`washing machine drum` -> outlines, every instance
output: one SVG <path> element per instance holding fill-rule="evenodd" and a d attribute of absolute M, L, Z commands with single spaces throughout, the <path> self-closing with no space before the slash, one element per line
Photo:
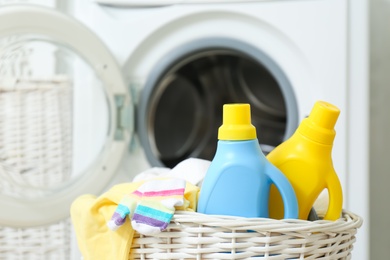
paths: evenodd
<path fill-rule="evenodd" d="M 222 109 L 224 104 L 231 103 L 249 103 L 251 107 L 252 124 L 256 127 L 261 148 L 266 155 L 295 131 L 297 114 L 294 96 L 290 85 L 282 70 L 274 62 L 258 49 L 247 44 L 230 39 L 222 38 L 193 41 L 191 45 L 176 49 L 174 54 L 166 55 L 171 61 L 164 61 L 163 65 L 157 64 L 145 85 L 138 108 L 138 132 L 146 155 L 152 164 L 172 167 L 189 156 L 211 160 L 216 152 L 217 142 L 217 130 L 222 123 Z"/>
<path fill-rule="evenodd" d="M 121 74 L 120 69 L 107 49 L 95 35 L 76 21 L 53 10 L 28 6 L 9 6 L 0 8 L 0 211 L 0 226 L 25 227 L 46 224 L 68 217 L 71 203 L 79 195 L 87 193 L 97 194 L 101 192 L 114 175 L 132 135 L 131 127 L 133 112 L 132 103 Z"/>

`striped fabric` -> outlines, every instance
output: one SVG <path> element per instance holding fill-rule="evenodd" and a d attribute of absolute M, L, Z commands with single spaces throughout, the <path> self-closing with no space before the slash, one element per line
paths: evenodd
<path fill-rule="evenodd" d="M 108 226 L 111 230 L 115 230 L 117 229 L 125 223 L 126 219 L 127 216 L 133 213 L 138 203 L 141 199 L 142 198 L 142 194 L 143 193 L 138 190 L 124 196 L 118 205 L 111 219 L 107 224 Z"/>
<path fill-rule="evenodd" d="M 166 229 L 175 211 L 175 206 L 182 206 L 184 202 L 184 194 L 186 182 L 180 179 L 166 179 L 162 180 L 153 180 L 146 182 L 142 185 L 134 192 L 122 199 L 108 224 L 109 227 L 114 230 L 124 223 L 128 214 L 131 219 L 132 227 L 141 234 L 149 235 L 158 233 Z M 133 206 L 137 203 L 136 207 Z"/>

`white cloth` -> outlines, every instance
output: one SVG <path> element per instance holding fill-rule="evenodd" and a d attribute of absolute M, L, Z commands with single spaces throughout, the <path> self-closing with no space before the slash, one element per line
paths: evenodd
<path fill-rule="evenodd" d="M 195 158 L 189 158 L 184 160 L 171 169 L 163 167 L 156 167 L 152 168 L 140 173 L 134 177 L 133 182 L 152 179 L 152 178 L 161 177 L 180 178 L 185 180 L 192 184 L 200 187 L 202 182 L 209 167 L 211 162 L 207 160 Z"/>

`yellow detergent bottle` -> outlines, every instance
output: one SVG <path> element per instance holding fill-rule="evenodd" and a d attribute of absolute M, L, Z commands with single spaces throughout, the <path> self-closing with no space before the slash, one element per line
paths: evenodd
<path fill-rule="evenodd" d="M 331 155 L 335 133 L 334 127 L 338 118 L 340 111 L 337 107 L 329 103 L 322 101 L 317 101 L 314 106 L 309 116 L 303 120 L 294 134 L 287 140 L 274 149 L 272 152 L 267 155 L 267 159 L 278 168 L 287 177 L 294 189 L 297 197 L 299 209 L 299 219 L 307 220 L 310 211 L 318 196 L 324 189 L 328 189 L 329 199 L 329 205 L 326 213 L 323 219 L 330 220 L 335 220 L 339 218 L 342 211 L 343 198 L 341 185 L 337 175 L 334 169 Z M 270 218 L 283 219 L 283 205 L 281 197 L 277 189 L 273 186 L 270 193 L 269 210 Z"/>

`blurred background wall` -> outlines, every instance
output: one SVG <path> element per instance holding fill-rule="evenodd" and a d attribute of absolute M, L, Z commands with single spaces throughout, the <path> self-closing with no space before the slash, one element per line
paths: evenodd
<path fill-rule="evenodd" d="M 371 0 L 370 3 L 370 223 L 364 223 L 370 225 L 370 259 L 389 259 L 390 255 L 390 240 L 389 236 L 390 230 L 390 145 L 390 0 Z"/>

